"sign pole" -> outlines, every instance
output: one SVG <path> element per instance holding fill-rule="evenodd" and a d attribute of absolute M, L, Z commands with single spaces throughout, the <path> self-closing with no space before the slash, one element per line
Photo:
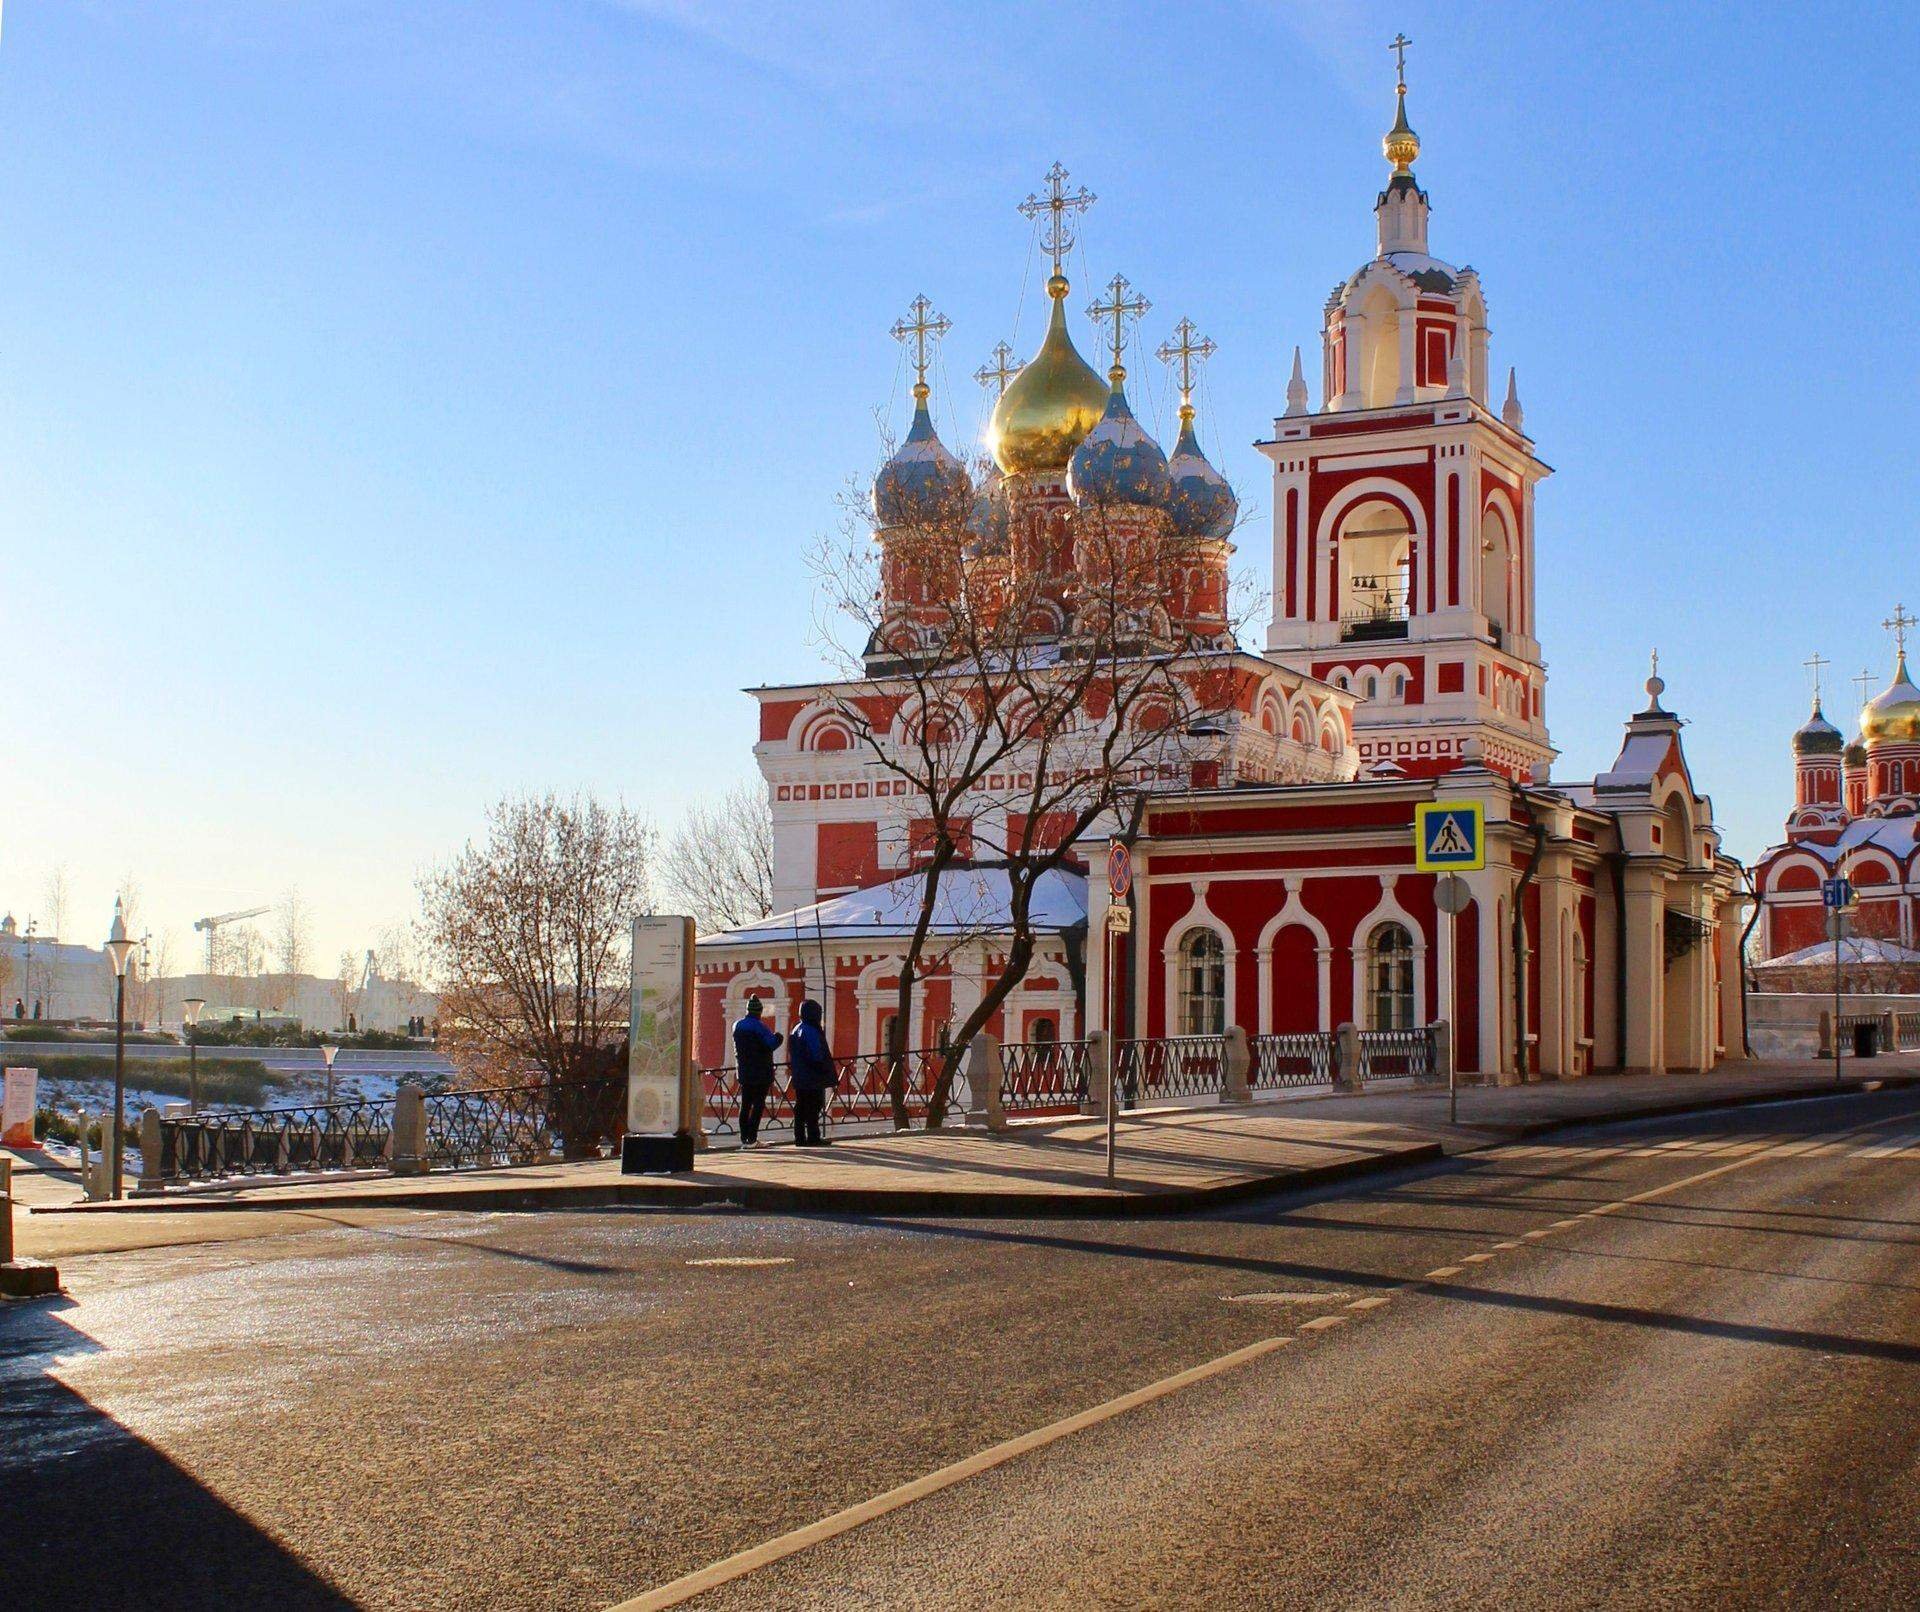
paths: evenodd
<path fill-rule="evenodd" d="M 1114 969 L 1115 931 L 1110 923 L 1106 926 L 1105 947 L 1107 964 L 1106 1017 L 1108 1021 L 1107 1052 L 1103 1101 L 1106 1122 L 1105 1149 L 1106 1179 L 1110 1186 L 1116 1180 L 1116 1146 L 1115 1095 L 1113 1075 L 1116 1047 L 1113 1025 L 1117 1022 L 1114 1006 L 1115 973 Z"/>
<path fill-rule="evenodd" d="M 1834 935 L 1833 1010 L 1832 1052 L 1836 1087 L 1841 1083 L 1841 1047 L 1842 939 L 1844 928 L 1844 913 L 1836 907 L 1831 915 Z"/>
<path fill-rule="evenodd" d="M 1449 910 L 1445 915 L 1443 965 L 1444 984 L 1443 1001 L 1449 1026 L 1448 1045 L 1448 1067 L 1449 1124 L 1458 1124 L 1457 1101 L 1458 1032 L 1456 990 L 1457 915 Z"/>

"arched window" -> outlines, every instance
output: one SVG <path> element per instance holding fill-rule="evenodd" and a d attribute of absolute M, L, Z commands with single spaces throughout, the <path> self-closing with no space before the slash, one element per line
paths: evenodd
<path fill-rule="evenodd" d="M 1042 1017 L 1033 1021 L 1029 1038 L 1035 1043 L 1054 1043 L 1058 1037 L 1057 1027 L 1051 1018 Z"/>
<path fill-rule="evenodd" d="M 1362 691 L 1367 700 L 1375 700 L 1378 696 L 1378 683 L 1375 675 L 1368 673 L 1363 682 Z"/>
<path fill-rule="evenodd" d="M 1178 1003 L 1178 1033 L 1184 1035 L 1220 1035 L 1225 1029 L 1225 947 L 1219 935 L 1210 929 L 1193 929 L 1182 939 L 1179 948 Z"/>
<path fill-rule="evenodd" d="M 1391 680 L 1391 699 L 1397 703 L 1404 701 L 1407 685 L 1407 679 L 1405 673 L 1395 672 Z"/>
<path fill-rule="evenodd" d="M 1405 926 L 1390 922 L 1381 925 L 1373 932 L 1368 949 L 1368 977 L 1369 1028 L 1377 1030 L 1408 1029 L 1414 1026 L 1413 942 Z"/>

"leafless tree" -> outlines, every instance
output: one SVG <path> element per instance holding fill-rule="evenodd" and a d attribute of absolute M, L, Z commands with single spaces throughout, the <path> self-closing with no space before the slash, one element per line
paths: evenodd
<path fill-rule="evenodd" d="M 910 858 L 924 876 L 897 983 L 891 1091 L 895 1124 L 907 1123 L 901 1053 L 916 983 L 924 974 L 944 874 L 981 863 L 1005 872 L 1008 904 L 981 999 L 950 1037 L 929 1105 L 929 1125 L 942 1122 L 962 1052 L 1025 977 L 1037 946 L 1032 904 L 1041 878 L 1070 864 L 1076 840 L 1119 825 L 1141 791 L 1215 781 L 1225 749 L 1225 729 L 1246 691 L 1267 670 L 1237 648 L 1235 602 L 1199 579 L 1224 575 L 1226 549 L 1174 538 L 1163 514 L 1133 506 L 1080 505 L 1068 545 L 1056 513 L 1010 511 L 985 522 L 964 480 L 918 495 L 907 519 L 880 532 L 865 499 L 849 498 L 840 535 L 822 544 L 815 559 L 826 642 L 846 675 L 827 695 L 852 742 L 878 771 L 905 786 Z"/>
<path fill-rule="evenodd" d="M 422 878 L 422 938 L 433 984 L 439 990 L 442 1043 L 471 1075 L 520 1077 L 534 1064 L 556 1082 L 606 1072 L 627 1025 L 631 920 L 647 911 L 652 832 L 641 818 L 623 806 L 608 807 L 589 796 L 563 800 L 551 796 L 502 800 L 488 813 L 486 836 Z"/>
<path fill-rule="evenodd" d="M 772 822 L 765 784 L 746 782 L 714 803 L 692 807 L 663 849 L 659 864 L 660 897 L 667 909 L 692 915 L 701 935 L 757 920 L 773 910 Z"/>
<path fill-rule="evenodd" d="M 43 886 L 44 938 L 48 943 L 47 959 L 42 972 L 43 988 L 41 995 L 45 1017 L 51 1020 L 57 1016 L 55 993 L 58 972 L 51 943 L 66 938 L 66 925 L 71 890 L 69 870 L 64 862 L 55 865 L 47 875 Z"/>
<path fill-rule="evenodd" d="M 420 977 L 417 937 L 414 926 L 406 924 L 390 924 L 382 928 L 376 936 L 375 947 L 376 966 L 379 977 L 397 983 L 417 984 Z"/>
<path fill-rule="evenodd" d="M 361 973 L 360 965 L 351 951 L 342 951 L 339 956 L 336 977 L 338 996 L 338 1029 L 347 1030 L 354 1014 L 357 984 Z"/>
<path fill-rule="evenodd" d="M 286 892 L 273 915 L 272 947 L 274 964 L 278 973 L 287 976 L 297 976 L 307 971 L 311 946 L 311 912 L 297 886 Z M 290 980 L 286 989 L 293 989 Z"/>

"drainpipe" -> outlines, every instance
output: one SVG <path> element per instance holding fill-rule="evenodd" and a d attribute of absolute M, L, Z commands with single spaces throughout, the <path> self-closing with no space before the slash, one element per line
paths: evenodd
<path fill-rule="evenodd" d="M 1751 937 L 1763 914 L 1763 907 L 1753 880 L 1752 869 L 1741 866 L 1742 875 L 1754 900 L 1753 911 L 1742 932 L 1738 961 L 1742 986 L 1740 994 L 1743 1053 L 1748 1060 L 1753 1057 L 1750 1036 L 1748 995 L 1750 982 L 1747 962 Z"/>
<path fill-rule="evenodd" d="M 1608 861 L 1613 874 L 1615 917 L 1615 943 L 1616 965 L 1614 1002 L 1616 1025 L 1616 1069 L 1625 1068 L 1625 1040 L 1627 1025 L 1627 945 L 1626 941 L 1627 913 L 1624 877 L 1627 860 L 1625 852 L 1608 853 Z"/>
<path fill-rule="evenodd" d="M 1524 1082 L 1528 1074 L 1527 1031 L 1528 1025 L 1526 979 L 1524 967 L 1525 943 L 1525 895 L 1537 872 L 1546 844 L 1546 829 L 1540 812 L 1522 787 L 1515 785 L 1516 794 L 1528 807 L 1531 814 L 1532 849 L 1516 890 L 1511 923 L 1511 945 L 1515 988 L 1516 1057 L 1520 1078 Z"/>

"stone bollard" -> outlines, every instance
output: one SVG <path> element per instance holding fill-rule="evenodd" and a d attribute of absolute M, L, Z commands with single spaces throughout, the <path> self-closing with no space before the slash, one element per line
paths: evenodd
<path fill-rule="evenodd" d="M 968 1050 L 966 1071 L 969 1087 L 969 1105 L 966 1124 L 998 1131 L 1007 1127 L 1002 1089 L 1004 1078 L 1004 1063 L 998 1038 L 982 1031 Z"/>
<path fill-rule="evenodd" d="M 1086 1053 L 1086 1093 L 1079 1105 L 1081 1114 L 1104 1118 L 1112 1099 L 1111 1065 L 1111 1039 L 1105 1030 L 1095 1030 L 1088 1035 Z"/>
<path fill-rule="evenodd" d="M 391 1167 L 394 1175 L 418 1175 L 428 1173 L 424 1091 L 416 1084 L 404 1083 L 396 1087 L 391 1135 Z"/>
<path fill-rule="evenodd" d="M 162 1175 L 162 1132 L 160 1111 L 152 1106 L 142 1110 L 139 1125 L 140 1146 L 142 1156 L 141 1173 L 134 1188 L 136 1194 L 154 1194 L 164 1190 L 165 1181 Z"/>
<path fill-rule="evenodd" d="M 1893 1010 L 1885 1010 L 1880 1016 L 1879 1034 L 1880 1038 L 1880 1050 L 1884 1053 L 1892 1053 L 1898 1050 L 1897 1035 Z"/>
<path fill-rule="evenodd" d="M 1445 1020 L 1437 1020 L 1430 1028 L 1432 1037 L 1433 1057 L 1433 1078 L 1442 1086 L 1451 1085 L 1454 1071 L 1454 1044 L 1451 1023 Z"/>
<path fill-rule="evenodd" d="M 1833 1041 L 1834 1025 L 1831 1011 L 1824 1009 L 1820 1012 L 1818 1023 L 1818 1057 L 1824 1060 L 1833 1057 Z"/>
<path fill-rule="evenodd" d="M 1364 1084 L 1361 1072 L 1359 1032 L 1355 1024 L 1348 1022 L 1339 1025 L 1335 1034 L 1335 1084 L 1342 1089 L 1357 1093 L 1363 1090 Z"/>
<path fill-rule="evenodd" d="M 1223 1067 L 1223 1082 L 1220 1100 L 1224 1103 L 1246 1103 L 1253 1100 L 1250 1085 L 1251 1055 L 1248 1037 L 1244 1029 L 1236 1025 L 1226 1028 Z"/>

